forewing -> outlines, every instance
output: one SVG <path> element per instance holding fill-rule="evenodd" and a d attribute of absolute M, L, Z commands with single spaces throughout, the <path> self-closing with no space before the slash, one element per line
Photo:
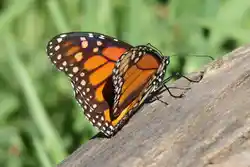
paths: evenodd
<path fill-rule="evenodd" d="M 70 32 L 70 33 L 59 34 L 49 41 L 47 48 L 47 52 L 49 57 L 52 62 L 59 70 L 64 72 L 70 79 L 74 90 L 76 99 L 84 110 L 84 113 L 94 126 L 98 127 L 100 130 L 108 136 L 112 135 L 113 131 L 113 126 L 112 126 L 109 112 L 112 107 L 114 99 L 114 92 L 111 75 L 116 62 L 125 51 L 126 51 L 133 46 L 111 37 L 102 34 L 96 33 Z"/>

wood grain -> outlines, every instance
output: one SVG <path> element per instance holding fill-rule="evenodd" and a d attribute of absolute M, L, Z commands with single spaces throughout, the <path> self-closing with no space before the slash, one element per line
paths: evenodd
<path fill-rule="evenodd" d="M 169 104 L 169 106 L 159 101 L 155 101 L 145 105 L 132 117 L 127 125 L 115 136 L 110 139 L 100 138 L 93 139 L 78 148 L 77 150 L 57 166 L 62 167 L 155 167 L 245 167 L 250 166 L 250 60 L 250 46 L 244 46 L 223 57 L 211 63 L 205 67 L 200 72 L 189 75 L 194 79 L 198 77 L 203 73 L 203 79 L 198 83 L 191 83 L 184 79 L 179 79 L 170 86 L 183 87 L 190 87 L 191 89 L 185 91 L 185 97 L 178 99 L 171 98 L 166 90 L 162 95 L 161 100 Z M 183 90 L 172 89 L 173 93 L 178 94 Z"/>

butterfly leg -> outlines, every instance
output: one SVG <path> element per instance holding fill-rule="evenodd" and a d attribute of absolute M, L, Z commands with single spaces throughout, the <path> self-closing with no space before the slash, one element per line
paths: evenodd
<path fill-rule="evenodd" d="M 161 102 L 166 105 L 168 105 L 168 103 L 163 101 L 164 100 L 159 99 L 159 97 L 158 96 L 154 96 L 157 98 L 155 99 Z"/>
<path fill-rule="evenodd" d="M 182 77 L 189 81 L 189 82 L 193 82 L 197 83 L 200 82 L 203 77 L 203 75 L 201 75 L 201 77 L 197 80 L 193 80 L 177 72 L 175 73 L 169 77 L 164 80 L 162 84 L 157 91 L 157 92 L 160 91 L 158 92 L 162 92 L 165 90 L 159 91 L 163 88 L 162 87 L 166 88 L 164 89 L 167 90 L 172 97 L 177 98 L 181 98 L 185 95 L 183 93 L 179 95 L 176 95 L 172 94 L 172 92 L 168 89 L 171 87 L 167 87 L 166 84 L 168 82 L 173 78 L 176 77 Z"/>
<path fill-rule="evenodd" d="M 157 95 L 153 96 L 154 95 L 150 96 L 153 98 L 146 99 L 145 102 L 146 103 L 151 103 L 159 99 L 159 97 Z"/>
<path fill-rule="evenodd" d="M 182 93 L 180 95 L 176 95 L 172 94 L 172 93 L 166 85 L 164 85 L 165 88 L 172 97 L 177 98 L 181 98 L 185 95 Z"/>
<path fill-rule="evenodd" d="M 164 80 L 162 83 L 154 93 L 155 95 L 152 99 L 148 100 L 149 103 L 154 102 L 156 100 L 158 100 L 164 103 L 164 104 L 168 104 L 167 103 L 159 99 L 160 98 L 156 95 L 159 94 L 160 94 L 166 90 L 167 90 L 170 95 L 171 96 L 175 98 L 180 98 L 184 97 L 184 93 L 182 93 L 179 95 L 175 95 L 169 90 L 173 88 L 177 89 L 181 89 L 183 88 L 171 87 L 167 87 L 166 84 L 167 83 L 172 79 L 175 77 L 182 77 L 191 82 L 195 82 L 196 83 L 200 82 L 203 77 L 203 75 L 201 75 L 201 77 L 197 80 L 193 80 L 177 72 L 175 73 Z M 189 88 L 185 88 L 185 90 L 191 89 Z M 164 87 L 166 89 L 161 89 Z"/>
<path fill-rule="evenodd" d="M 175 72 L 175 73 L 171 75 L 174 77 L 180 77 L 181 78 L 182 77 L 191 82 L 197 83 L 201 81 L 203 77 L 203 73 L 198 80 L 194 80 L 187 77 L 177 72 Z"/>
<path fill-rule="evenodd" d="M 152 98 L 146 100 L 145 103 L 151 103 L 157 100 L 165 104 L 166 105 L 168 105 L 168 103 L 163 101 L 159 98 L 161 98 L 161 96 L 158 96 L 156 92 L 154 95 L 151 95 Z"/>
<path fill-rule="evenodd" d="M 174 77 L 172 76 L 171 76 L 167 78 L 162 82 L 164 83 L 160 83 L 162 84 L 152 93 L 150 97 L 152 98 L 146 100 L 146 103 L 151 103 L 157 100 L 167 105 L 168 105 L 167 103 L 161 100 L 160 99 L 158 95 L 165 91 L 165 89 L 163 90 L 164 85 L 168 82 Z"/>

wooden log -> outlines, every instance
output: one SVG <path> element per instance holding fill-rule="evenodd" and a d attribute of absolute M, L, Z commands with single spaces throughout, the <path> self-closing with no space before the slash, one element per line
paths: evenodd
<path fill-rule="evenodd" d="M 84 144 L 57 166 L 62 167 L 153 167 L 245 167 L 250 166 L 250 65 L 250 46 L 244 46 L 221 58 L 209 64 L 201 70 L 204 74 L 203 79 L 198 83 L 191 83 L 182 78 L 170 85 L 181 88 L 190 87 L 190 90 L 180 90 L 170 89 L 176 94 L 185 91 L 185 97 L 178 99 L 172 98 L 166 90 L 163 94 L 161 100 L 169 104 L 169 106 L 159 101 L 155 101 L 144 105 L 130 120 L 126 126 L 116 135 L 110 139 L 102 138 L 95 138 Z M 198 77 L 202 74 L 200 72 L 192 75 L 193 79 Z"/>

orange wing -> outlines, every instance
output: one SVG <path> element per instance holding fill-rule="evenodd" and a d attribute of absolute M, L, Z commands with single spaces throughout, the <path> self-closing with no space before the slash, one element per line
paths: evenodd
<path fill-rule="evenodd" d="M 114 128 L 111 124 L 110 111 L 113 107 L 114 91 L 111 77 L 113 68 L 115 67 L 115 63 L 125 51 L 132 47 L 132 46 L 128 44 L 111 37 L 102 34 L 94 33 L 73 32 L 57 35 L 48 43 L 47 52 L 49 57 L 52 62 L 59 70 L 64 72 L 70 78 L 75 94 L 76 99 L 84 110 L 84 113 L 91 123 L 102 131 L 105 135 L 109 136 L 113 134 Z"/>
<path fill-rule="evenodd" d="M 139 107 L 152 92 L 154 92 L 163 80 L 165 72 L 166 67 L 169 62 L 169 57 L 163 57 L 160 53 L 153 49 L 149 46 L 138 46 L 131 49 L 121 56 L 121 58 L 116 62 L 116 66 L 113 72 L 113 78 L 115 93 L 115 98 L 113 110 L 111 115 L 112 121 L 112 125 L 118 128 L 122 126 L 122 123 L 126 121 L 131 115 L 135 109 Z"/>

